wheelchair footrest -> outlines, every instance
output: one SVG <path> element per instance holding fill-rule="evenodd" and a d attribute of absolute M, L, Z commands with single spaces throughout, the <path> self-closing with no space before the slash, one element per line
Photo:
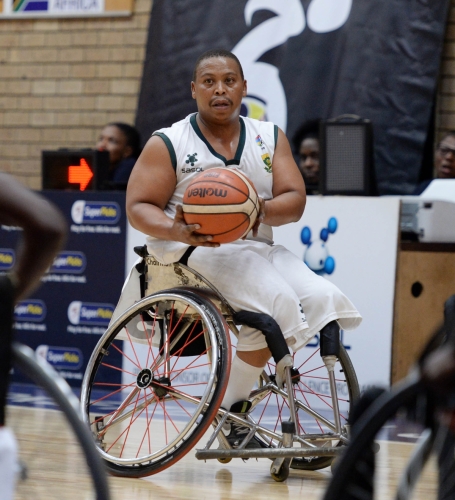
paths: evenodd
<path fill-rule="evenodd" d="M 197 450 L 195 455 L 198 460 L 216 459 L 223 458 L 277 458 L 281 457 L 290 458 L 316 457 L 327 456 L 338 456 L 343 451 L 343 447 L 329 448 L 316 448 L 268 448 L 246 449 L 221 449 Z"/>

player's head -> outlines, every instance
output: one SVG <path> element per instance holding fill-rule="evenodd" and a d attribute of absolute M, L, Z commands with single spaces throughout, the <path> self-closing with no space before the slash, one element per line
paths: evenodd
<path fill-rule="evenodd" d="M 450 131 L 444 135 L 437 148 L 436 148 L 434 161 L 437 178 L 455 178 L 455 131 Z"/>
<path fill-rule="evenodd" d="M 306 183 L 308 184 L 315 185 L 319 182 L 319 129 L 319 120 L 312 120 L 304 123 L 298 130 L 295 135 L 293 140 L 295 151 L 298 157 L 298 165 Z"/>
<path fill-rule="evenodd" d="M 206 52 L 199 57 L 195 65 L 193 79 L 191 86 L 192 97 L 196 100 L 200 116 L 210 122 L 222 124 L 238 118 L 242 101 L 246 94 L 247 85 L 240 62 L 236 56 L 230 52 L 222 49 L 217 49 Z"/>
<path fill-rule="evenodd" d="M 205 52 L 199 56 L 195 64 L 193 72 L 193 82 L 196 81 L 197 75 L 197 71 L 202 61 L 213 58 L 217 58 L 219 57 L 233 59 L 237 63 L 240 75 L 242 80 L 244 80 L 244 76 L 243 69 L 239 60 L 236 55 L 229 51 L 224 49 L 212 49 Z"/>
<path fill-rule="evenodd" d="M 131 156 L 137 158 L 140 153 L 140 135 L 136 128 L 125 123 L 119 122 L 114 122 L 106 125 L 101 132 L 96 146 L 98 150 L 108 151 L 111 165 L 115 165 L 123 159 Z"/>

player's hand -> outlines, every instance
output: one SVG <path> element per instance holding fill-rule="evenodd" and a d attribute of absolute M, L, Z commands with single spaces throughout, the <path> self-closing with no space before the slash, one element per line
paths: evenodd
<path fill-rule="evenodd" d="M 197 233 L 201 226 L 198 224 L 193 224 L 187 225 L 184 219 L 182 205 L 176 205 L 176 213 L 171 231 L 173 240 L 180 241 L 188 244 L 192 246 L 198 246 L 219 247 L 220 243 L 212 242 L 213 236 L 198 234 Z"/>
<path fill-rule="evenodd" d="M 257 237 L 258 231 L 260 225 L 263 221 L 265 217 L 265 201 L 264 199 L 259 197 L 258 199 L 259 203 L 259 212 L 256 220 L 255 223 L 252 228 L 253 233 L 253 237 Z"/>

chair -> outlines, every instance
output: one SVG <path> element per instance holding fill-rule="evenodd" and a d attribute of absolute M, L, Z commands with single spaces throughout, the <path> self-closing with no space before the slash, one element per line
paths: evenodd
<path fill-rule="evenodd" d="M 140 252 L 143 260 L 138 264 L 144 297 L 114 319 L 100 339 L 89 361 L 82 385 L 81 399 L 85 420 L 90 426 L 108 468 L 114 475 L 136 477 L 151 475 L 166 469 L 194 448 L 209 427 L 213 425 L 213 434 L 203 449 L 196 450 L 196 459 L 215 459 L 227 464 L 232 458 L 266 457 L 272 459 L 271 474 L 276 481 L 284 481 L 288 476 L 290 468 L 314 470 L 329 466 L 350 438 L 347 420 L 353 402 L 360 393 L 354 369 L 342 345 L 338 357 L 324 359 L 312 352 L 297 368 L 286 367 L 284 385 L 277 383 L 275 364 L 268 363 L 249 399 L 253 403 L 246 419 L 220 407 L 228 381 L 231 358 L 231 342 L 238 334 L 234 310 L 214 286 L 198 273 L 182 263 L 163 265 L 146 253 Z M 248 430 L 242 443 L 233 449 L 222 432 L 228 422 L 242 424 Z M 246 447 L 253 437 L 262 444 L 260 448 Z"/>

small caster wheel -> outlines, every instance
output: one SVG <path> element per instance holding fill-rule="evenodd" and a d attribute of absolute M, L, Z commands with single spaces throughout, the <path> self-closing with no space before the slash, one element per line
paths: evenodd
<path fill-rule="evenodd" d="M 272 472 L 272 469 L 273 465 L 272 463 L 271 471 L 271 475 L 273 479 L 277 482 L 282 482 L 286 480 L 288 478 L 290 470 L 290 460 L 286 459 L 281 466 L 278 472 Z"/>
<path fill-rule="evenodd" d="M 334 473 L 338 465 L 339 457 L 334 457 L 330 465 L 331 471 L 333 473 Z"/>
<path fill-rule="evenodd" d="M 228 457 L 224 458 L 219 458 L 217 459 L 220 463 L 225 464 L 229 463 L 230 461 L 231 463 L 232 458 Z"/>

